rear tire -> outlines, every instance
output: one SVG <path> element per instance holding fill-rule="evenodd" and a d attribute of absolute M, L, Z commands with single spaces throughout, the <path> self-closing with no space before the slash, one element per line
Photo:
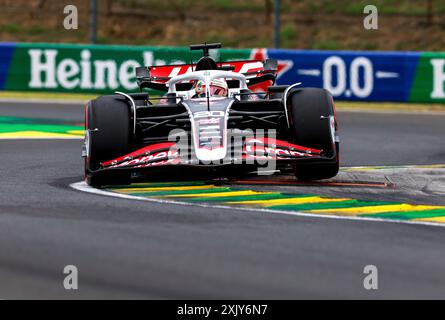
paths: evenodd
<path fill-rule="evenodd" d="M 130 110 L 129 106 L 123 97 L 116 95 L 106 95 L 98 98 L 89 102 L 87 106 L 85 123 L 87 131 L 87 142 L 86 146 L 88 155 L 85 160 L 85 173 L 86 181 L 89 185 L 99 187 L 97 186 L 116 184 L 126 184 L 130 183 L 130 173 L 124 170 L 120 171 L 104 171 L 94 172 L 100 168 L 100 163 L 106 161 L 114 159 L 127 153 L 130 149 L 132 135 L 131 128 Z"/>
<path fill-rule="evenodd" d="M 331 130 L 330 117 L 334 117 L 335 122 L 335 114 L 332 96 L 327 90 L 318 88 L 304 88 L 292 91 L 288 100 L 289 108 L 288 106 L 289 117 L 291 124 L 291 134 L 293 134 L 293 142 L 301 146 L 318 149 L 322 149 L 328 157 L 336 156 L 332 161 L 313 163 L 300 163 L 295 165 L 295 175 L 298 180 L 306 181 L 328 179 L 336 176 L 339 170 L 339 157 L 338 153 L 339 149 L 338 143 L 333 144 Z"/>

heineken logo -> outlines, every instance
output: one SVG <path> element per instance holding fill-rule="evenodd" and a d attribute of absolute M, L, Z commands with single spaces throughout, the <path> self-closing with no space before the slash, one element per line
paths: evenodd
<path fill-rule="evenodd" d="M 103 90 L 107 89 L 112 90 L 122 87 L 128 90 L 133 90 L 137 88 L 135 73 L 135 68 L 144 65 L 153 65 L 154 61 L 157 65 L 167 64 L 162 60 L 153 61 L 153 51 L 145 51 L 141 52 L 140 62 L 132 59 L 126 60 L 119 64 L 113 59 L 92 59 L 91 51 L 87 49 L 81 50 L 78 57 L 73 56 L 69 58 L 58 59 L 59 50 L 55 49 L 30 49 L 28 52 L 30 59 L 30 76 L 29 87 L 35 89 L 55 89 L 59 88 L 68 89 L 97 90 Z"/>

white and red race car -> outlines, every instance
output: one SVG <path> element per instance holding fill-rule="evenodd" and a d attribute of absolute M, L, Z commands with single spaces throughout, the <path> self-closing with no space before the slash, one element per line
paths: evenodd
<path fill-rule="evenodd" d="M 95 186 L 130 183 L 135 179 L 148 178 L 163 179 L 169 176 L 192 176 L 212 174 L 221 177 L 255 172 L 263 175 L 292 171 L 299 180 L 315 180 L 331 178 L 339 172 L 339 143 L 333 98 L 328 91 L 318 88 L 301 88 L 300 83 L 276 86 L 277 62 L 273 60 L 258 61 L 254 60 L 241 61 L 215 62 L 209 55 L 209 49 L 221 48 L 220 44 L 191 45 L 191 50 L 204 50 L 203 56 L 196 64 L 141 67 L 136 69 L 136 75 L 141 91 L 146 88 L 165 92 L 164 97 L 151 98 L 148 93 L 117 93 L 98 97 L 87 104 L 85 116 L 85 139 L 83 153 L 85 160 L 85 177 L 88 184 Z M 267 84 L 265 92 L 253 91 Z"/>

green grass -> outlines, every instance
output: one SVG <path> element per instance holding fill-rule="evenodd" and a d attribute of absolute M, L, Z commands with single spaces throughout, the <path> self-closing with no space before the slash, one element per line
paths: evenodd
<path fill-rule="evenodd" d="M 362 50 L 366 50 L 370 51 L 379 49 L 378 48 L 378 45 L 375 43 L 367 42 L 363 42 L 357 45 L 357 49 Z"/>
<path fill-rule="evenodd" d="M 265 0 L 260 3 L 251 2 L 251 1 L 238 2 L 231 0 L 230 1 L 226 0 L 214 0 L 212 1 L 208 1 L 211 3 L 215 3 L 213 4 L 215 7 L 216 2 L 232 2 L 233 4 L 232 6 L 224 5 L 221 8 L 232 10 L 237 10 L 254 11 L 256 12 L 265 10 L 265 5 L 264 7 Z"/>
<path fill-rule="evenodd" d="M 10 23 L 8 24 L 7 24 L 0 26 L 0 31 L 3 31 L 9 33 L 16 33 L 21 32 L 21 27 L 18 25 L 14 23 Z"/>
<path fill-rule="evenodd" d="M 115 2 L 127 7 L 135 9 L 149 9 L 153 11 L 179 10 L 190 10 L 197 9 L 204 10 L 208 9 L 225 10 L 233 11 L 234 10 L 260 11 L 265 9 L 265 0 L 258 1 L 244 0 L 207 0 L 203 1 L 189 0 L 171 0 L 167 1 L 155 0 L 147 0 L 143 1 L 131 0 L 115 0 Z"/>
<path fill-rule="evenodd" d="M 340 46 L 338 42 L 336 40 L 332 39 L 323 39 L 321 40 L 315 40 L 312 47 L 313 49 L 322 50 L 336 50 L 340 48 Z"/>
<path fill-rule="evenodd" d="M 48 32 L 48 30 L 39 26 L 29 26 L 31 27 L 27 28 L 26 32 L 31 35 L 44 34 L 42 33 Z"/>
<path fill-rule="evenodd" d="M 298 38 L 298 34 L 296 29 L 294 25 L 290 24 L 288 24 L 282 27 L 280 34 L 282 43 L 284 47 L 292 47 L 292 45 L 297 38 Z"/>
<path fill-rule="evenodd" d="M 312 0 L 310 1 L 302 1 L 300 12 L 314 14 L 333 14 L 356 15 L 363 15 L 363 10 L 366 5 L 374 5 L 377 7 L 379 15 L 395 15 L 418 16 L 427 15 L 427 0 L 375 0 L 371 1 L 367 0 L 342 1 L 336 0 Z M 433 10 L 434 14 L 441 14 L 445 12 L 445 1 L 433 0 Z M 291 8 L 297 8 L 294 4 Z"/>
<path fill-rule="evenodd" d="M 443 50 L 443 14 L 445 14 L 445 0 L 433 0 L 434 25 L 426 26 L 427 0 L 325 0 L 281 0 L 282 15 L 281 46 L 285 48 L 301 48 L 327 50 L 347 49 L 354 50 Z M 254 47 L 270 47 L 272 43 L 273 0 L 115 0 L 106 2 L 111 4 L 113 17 L 104 17 L 97 43 L 104 44 L 160 45 L 186 45 L 205 41 L 212 42 L 221 42 L 227 47 L 249 48 Z M 80 23 L 78 31 L 66 30 L 61 27 L 55 28 L 44 19 L 40 23 L 22 24 L 12 19 L 0 23 L 0 32 L 5 38 L 29 42 L 88 42 L 88 26 Z M 404 32 L 405 27 L 402 23 L 395 26 L 385 23 L 385 18 L 379 21 L 380 31 L 367 31 L 355 29 L 348 30 L 348 36 L 344 36 L 343 28 L 349 28 L 342 21 L 357 21 L 350 23 L 361 25 L 360 19 L 365 16 L 363 10 L 367 4 L 377 5 L 379 18 L 389 16 L 405 21 L 416 20 L 416 25 L 407 25 L 407 30 L 422 28 L 429 37 L 425 37 L 425 41 L 414 40 L 410 41 L 409 31 Z M 122 36 L 112 24 L 103 23 L 110 18 L 116 19 L 121 13 L 123 29 L 128 22 L 137 21 L 134 25 L 141 24 L 141 17 L 147 16 L 141 25 L 148 23 L 145 27 L 149 30 L 136 37 Z M 225 26 L 225 18 L 242 11 L 243 22 L 248 24 L 245 32 L 238 32 L 238 22 L 233 23 L 229 26 Z M 178 27 L 172 28 L 168 33 L 162 13 L 164 13 L 177 18 L 185 16 L 187 20 Z M 301 25 L 308 20 L 311 36 L 307 37 L 307 30 L 303 31 Z M 104 16 L 107 11 L 107 5 L 99 6 L 99 16 Z M 392 27 L 394 35 L 382 32 Z M 212 23 L 214 16 L 216 21 L 221 21 L 216 28 Z M 330 24 L 325 24 L 331 17 L 334 22 Z M 257 30 L 259 25 L 262 31 Z"/>

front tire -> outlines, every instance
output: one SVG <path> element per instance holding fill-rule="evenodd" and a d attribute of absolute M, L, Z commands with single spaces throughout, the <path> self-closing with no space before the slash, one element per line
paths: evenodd
<path fill-rule="evenodd" d="M 333 142 L 332 129 L 335 133 L 336 123 L 335 114 L 332 96 L 327 90 L 318 88 L 303 88 L 292 91 L 287 99 L 289 104 L 288 111 L 294 143 L 301 146 L 323 150 L 325 155 L 333 158 L 333 160 L 314 163 L 300 163 L 295 165 L 295 175 L 298 180 L 306 181 L 328 179 L 336 176 L 339 170 L 339 143 Z"/>
<path fill-rule="evenodd" d="M 97 187 L 105 185 L 120 184 L 126 184 L 130 183 L 130 173 L 124 170 L 106 171 L 100 171 L 96 172 L 100 167 L 101 162 L 107 161 L 126 154 L 130 149 L 132 133 L 130 110 L 129 106 L 123 97 L 116 95 L 106 95 L 98 98 L 89 102 L 87 106 L 85 118 L 86 132 L 86 140 L 87 156 L 85 160 L 85 173 L 86 181 L 89 185 Z"/>

